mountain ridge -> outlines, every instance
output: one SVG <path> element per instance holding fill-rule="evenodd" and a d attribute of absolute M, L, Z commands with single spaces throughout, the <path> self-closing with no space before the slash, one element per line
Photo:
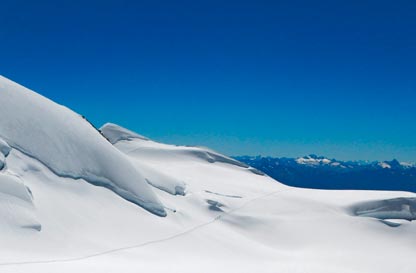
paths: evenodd
<path fill-rule="evenodd" d="M 277 180 L 292 186 L 322 189 L 351 189 L 374 190 L 404 190 L 416 192 L 416 165 L 412 163 L 400 162 L 395 159 L 388 161 L 342 161 L 312 154 L 307 156 L 295 158 L 280 157 L 244 156 L 234 156 L 234 158 L 243 162 L 263 172 Z"/>

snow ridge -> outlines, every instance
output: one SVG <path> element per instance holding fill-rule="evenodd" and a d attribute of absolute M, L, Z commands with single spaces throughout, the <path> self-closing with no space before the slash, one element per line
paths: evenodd
<path fill-rule="evenodd" d="M 100 128 L 101 133 L 113 144 L 117 143 L 118 141 L 125 140 L 139 139 L 143 140 L 147 140 L 149 139 L 145 137 L 127 129 L 115 124 L 111 123 L 106 123 L 106 124 L 101 127 L 103 128 Z"/>
<path fill-rule="evenodd" d="M 160 216 L 167 216 L 163 206 L 147 183 L 145 179 L 124 155 L 115 148 L 104 138 L 86 121 L 80 116 L 67 108 L 57 104 L 5 78 L 0 76 L 0 99 L 1 103 L 0 112 L 0 136 L 12 147 L 38 160 L 59 176 L 84 179 L 93 184 L 106 187 L 128 200 Z"/>

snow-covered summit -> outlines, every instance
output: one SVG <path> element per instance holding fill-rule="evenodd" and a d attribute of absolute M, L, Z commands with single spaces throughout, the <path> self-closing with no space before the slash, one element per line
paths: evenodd
<path fill-rule="evenodd" d="M 332 161 L 329 159 L 321 156 L 317 156 L 313 154 L 306 156 L 297 158 L 296 161 L 298 164 L 313 165 L 330 164 Z"/>

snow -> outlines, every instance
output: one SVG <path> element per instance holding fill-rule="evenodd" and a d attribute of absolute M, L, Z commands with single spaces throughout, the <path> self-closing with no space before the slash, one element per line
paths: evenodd
<path fill-rule="evenodd" d="M 100 129 L 101 133 L 113 144 L 121 140 L 129 140 L 136 139 L 147 140 L 149 139 L 145 137 L 138 134 L 127 129 L 112 123 L 107 123 L 101 128 Z"/>
<path fill-rule="evenodd" d="M 109 139 L 112 143 L 117 144 L 115 147 L 119 147 L 118 143 L 122 142 L 130 148 L 126 149 L 118 149 L 129 157 L 130 157 L 131 161 L 142 174 L 150 185 L 173 195 L 185 195 L 185 190 L 186 186 L 184 182 L 165 174 L 157 168 L 153 168 L 146 163 L 147 159 L 136 156 L 141 153 L 141 143 L 150 141 L 149 139 L 142 137 L 138 137 L 139 135 L 115 124 L 107 123 L 100 130 L 105 137 Z M 134 151 L 134 153 L 129 153 L 130 149 Z"/>
<path fill-rule="evenodd" d="M 381 168 L 385 169 L 389 169 L 392 167 L 390 165 L 385 162 L 379 162 L 379 164 L 378 164 Z"/>
<path fill-rule="evenodd" d="M 400 162 L 400 165 L 407 168 L 411 168 L 416 166 L 414 163 L 406 162 Z"/>
<path fill-rule="evenodd" d="M 32 197 L 29 190 L 18 177 L 11 175 L 0 173 L 0 192 L 3 194 L 9 195 L 15 197 L 24 201 L 28 203 L 32 204 Z"/>
<path fill-rule="evenodd" d="M 141 206 L 154 213 L 162 216 L 166 215 L 164 208 L 143 177 L 124 155 L 117 150 L 86 121 L 80 115 L 41 96 L 5 78 L 0 76 L 0 100 L 2 104 L 0 108 L 0 138 L 4 139 L 12 147 L 40 161 L 59 176 L 70 177 L 76 179 L 82 178 L 94 184 L 104 186 L 112 190 L 124 198 Z"/>
<path fill-rule="evenodd" d="M 110 125 L 111 130 L 102 129 L 102 133 L 113 142 L 114 146 L 77 114 L 3 78 L 0 82 L 0 100 L 5 107 L 0 107 L 0 135 L 12 148 L 6 159 L 8 165 L 0 173 L 0 272 L 62 273 L 85 272 L 127 273 L 140 272 L 275 272 L 342 273 L 363 272 L 367 273 L 414 272 L 412 261 L 416 253 L 416 223 L 409 218 L 414 217 L 416 194 L 407 192 L 347 191 L 314 190 L 288 187 L 228 157 L 206 148 L 168 145 L 137 137 L 118 126 Z M 166 217 L 159 217 L 129 201 L 125 194 L 152 201 L 154 206 L 163 204 Z M 96 187 L 97 177 L 106 187 Z M 124 189 L 125 195 L 114 189 Z"/>
<path fill-rule="evenodd" d="M 0 170 L 2 170 L 4 168 L 5 164 L 5 157 L 1 152 L 0 155 Z"/>
<path fill-rule="evenodd" d="M 0 138 L 0 154 L 2 154 L 5 158 L 8 155 L 11 149 L 11 148 L 4 140 Z"/>
<path fill-rule="evenodd" d="M 0 173 L 0 214 L 1 218 L 0 231 L 4 233 L 11 229 L 11 230 L 24 228 L 27 229 L 33 229 L 39 231 L 41 226 L 36 219 L 34 212 L 34 207 L 32 194 L 29 189 L 18 176 L 11 172 L 3 169 Z M 0 155 L 4 157 L 2 153 Z"/>
<path fill-rule="evenodd" d="M 319 158 L 308 156 L 304 157 L 301 157 L 296 159 L 297 164 L 310 165 L 330 164 L 332 161 L 326 158 Z"/>
<path fill-rule="evenodd" d="M 5 167 L 6 163 L 6 157 L 10 152 L 11 148 L 4 140 L 0 138 L 0 170 L 1 170 Z"/>
<path fill-rule="evenodd" d="M 379 200 L 369 201 L 357 204 L 353 206 L 352 210 L 354 214 L 358 216 L 378 218 L 383 220 L 388 219 L 399 219 L 411 221 L 416 219 L 416 198 L 394 198 L 396 199 Z"/>

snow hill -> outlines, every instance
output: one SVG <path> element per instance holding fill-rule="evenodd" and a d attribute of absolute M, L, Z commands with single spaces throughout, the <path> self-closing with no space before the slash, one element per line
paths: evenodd
<path fill-rule="evenodd" d="M 416 253 L 416 195 L 408 192 L 348 191 L 323 191 L 288 187 L 238 161 L 206 148 L 177 146 L 159 143 L 114 124 L 106 124 L 98 131 L 79 115 L 1 76 L 0 79 L 0 272 L 239 272 L 375 272 L 392 272 L 415 273 L 414 266 L 411 262 Z"/>

